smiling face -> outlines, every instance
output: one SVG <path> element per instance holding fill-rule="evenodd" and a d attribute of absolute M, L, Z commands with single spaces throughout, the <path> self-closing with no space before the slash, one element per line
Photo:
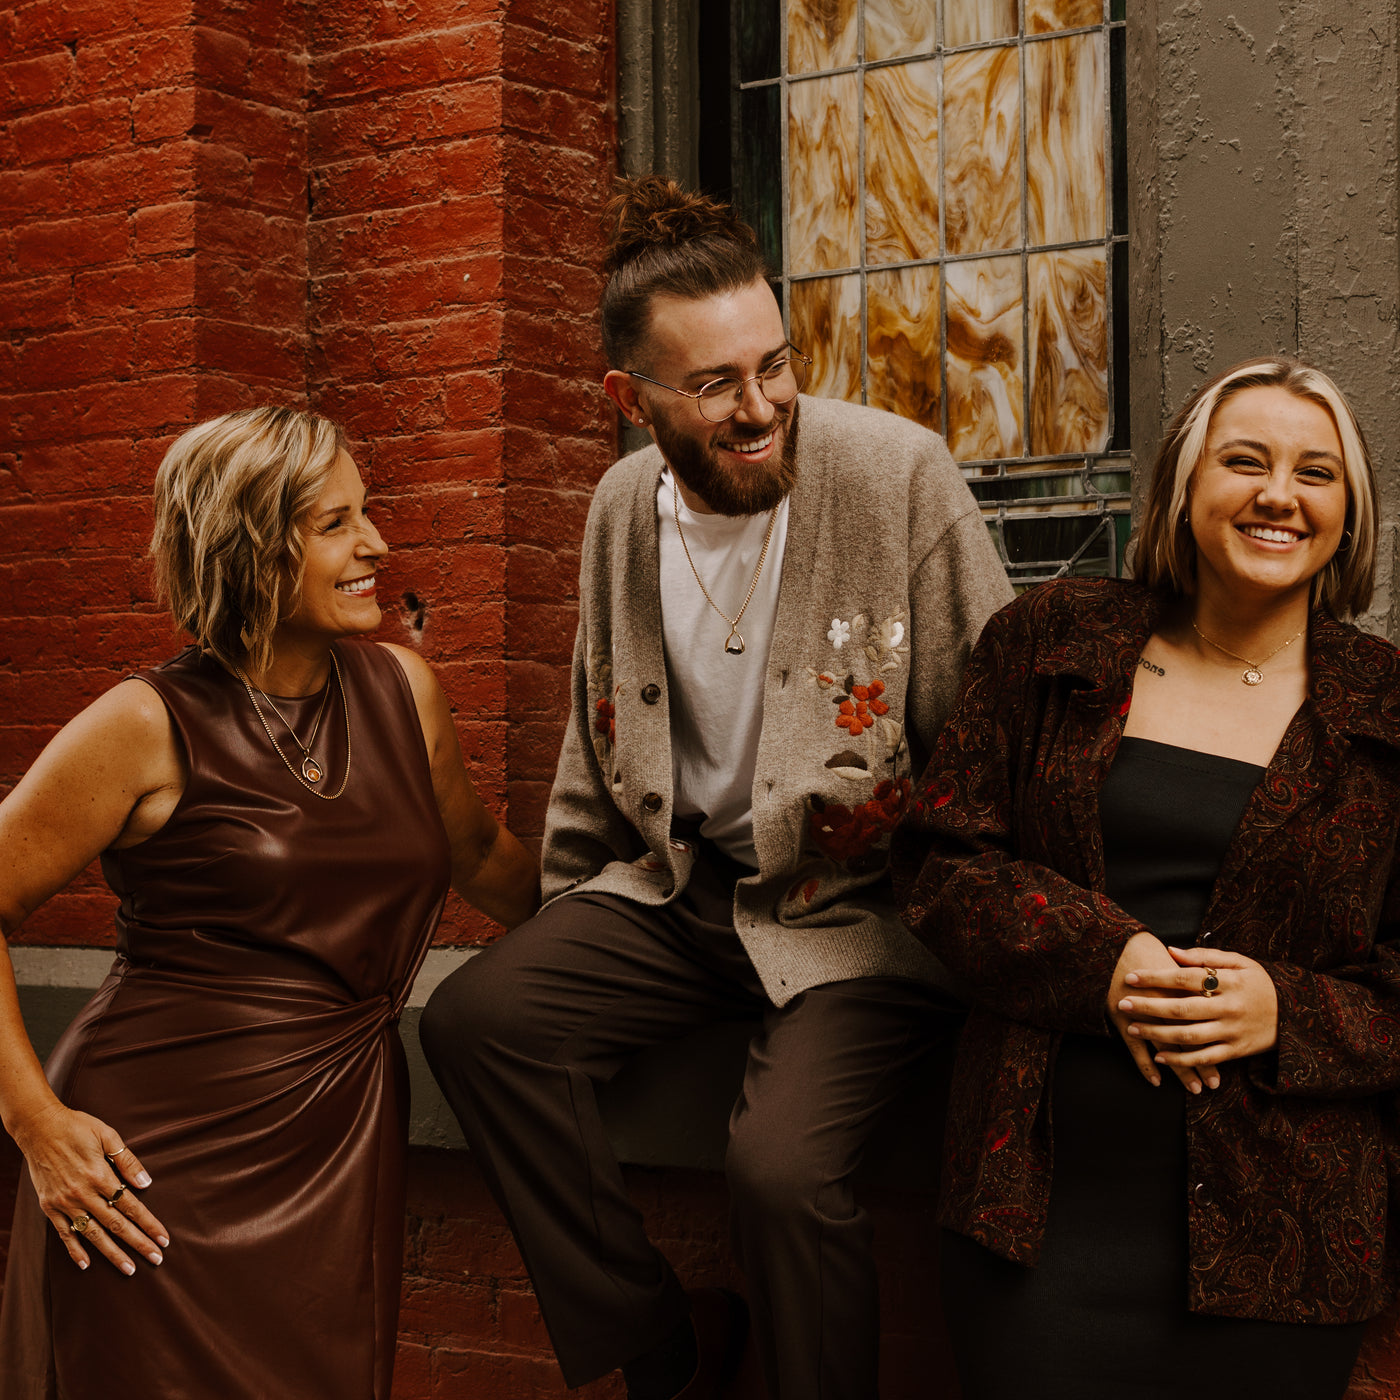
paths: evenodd
<path fill-rule="evenodd" d="M 1197 587 L 1203 594 L 1218 589 L 1222 598 L 1245 601 L 1308 599 L 1311 582 L 1337 551 L 1346 522 L 1348 499 L 1339 435 L 1331 415 L 1321 405 L 1279 387 L 1254 387 L 1237 392 L 1216 409 L 1188 492 L 1190 527 L 1197 551 Z"/>
<path fill-rule="evenodd" d="M 747 384 L 740 409 L 724 423 L 710 423 L 701 414 L 694 400 L 630 376 L 620 376 L 633 386 L 638 413 L 683 487 L 713 512 L 734 516 L 758 514 L 772 509 L 791 490 L 796 478 L 795 452 L 797 401 L 773 406 L 754 382 Z M 646 374 L 693 393 L 715 378 L 756 376 L 790 352 L 777 304 L 768 285 L 760 280 L 739 290 L 694 300 L 662 293 L 653 298 L 644 349 Z"/>
<path fill-rule="evenodd" d="M 389 550 L 365 511 L 365 492 L 358 470 L 348 454 L 341 451 L 314 506 L 299 525 L 303 542 L 304 564 L 300 596 L 294 609 L 284 615 L 277 629 L 277 640 L 305 639 L 330 640 L 342 636 L 373 632 L 380 625 L 381 613 L 376 599 L 375 568 Z"/>

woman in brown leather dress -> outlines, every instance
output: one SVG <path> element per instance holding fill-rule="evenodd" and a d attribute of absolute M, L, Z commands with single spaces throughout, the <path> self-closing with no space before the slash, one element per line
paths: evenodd
<path fill-rule="evenodd" d="M 2 1400 L 389 1398 L 401 1265 L 407 1082 L 396 1025 L 449 886 L 508 926 L 534 912 L 538 888 L 536 863 L 482 805 L 466 772 L 447 701 L 427 666 L 410 651 L 365 640 L 380 624 L 374 573 L 387 548 L 365 511 L 362 481 L 334 424 L 290 409 L 237 412 L 192 429 L 170 448 L 157 475 L 152 556 L 176 620 L 198 644 L 113 688 L 66 725 L 0 807 L 0 928 L 6 936 L 97 856 L 120 904 L 114 968 L 41 1070 L 28 1044 L 0 938 L 0 1116 L 28 1162 L 16 1211 L 0 1326 Z"/>
<path fill-rule="evenodd" d="M 1345 622 L 1372 599 L 1378 532 L 1376 484 L 1364 440 L 1347 403 L 1326 375 L 1290 359 L 1267 357 L 1237 365 L 1199 387 L 1166 430 L 1133 560 L 1138 581 L 1063 580 L 1032 589 L 988 622 L 894 850 L 904 918 L 964 981 L 971 1002 L 951 1095 L 942 1200 L 944 1300 L 966 1400 L 1118 1400 L 1335 1400 L 1345 1392 L 1365 1324 L 1393 1298 L 1397 1272 L 1391 1191 L 1400 1060 L 1400 653 Z"/>

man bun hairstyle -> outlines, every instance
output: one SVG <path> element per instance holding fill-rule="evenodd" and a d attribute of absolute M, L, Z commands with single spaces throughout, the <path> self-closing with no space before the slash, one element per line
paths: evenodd
<path fill-rule="evenodd" d="M 771 275 L 754 231 L 721 202 L 684 190 L 677 182 L 653 174 L 621 181 L 604 214 L 609 240 L 603 267 L 608 279 L 601 302 L 602 343 L 610 366 L 619 369 L 643 368 L 637 358 L 647 331 L 651 299 L 661 293 L 694 300 L 741 290 Z"/>

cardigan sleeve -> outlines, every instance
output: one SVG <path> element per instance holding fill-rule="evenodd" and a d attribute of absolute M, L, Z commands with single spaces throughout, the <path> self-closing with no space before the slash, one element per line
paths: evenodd
<path fill-rule="evenodd" d="M 960 978 L 973 1002 L 1003 1017 L 1048 1030 L 1105 1033 L 1107 988 L 1124 945 L 1131 936 L 1146 929 L 1107 898 L 1063 875 L 1046 860 L 1030 859 L 1018 834 L 1027 822 L 1042 826 L 1068 820 L 1064 813 L 1025 812 L 1026 788 L 1040 722 L 1040 682 L 1035 669 L 1035 615 L 1025 597 L 990 619 L 969 662 L 960 698 L 942 733 L 892 850 L 892 869 L 904 923 Z"/>
<path fill-rule="evenodd" d="M 1011 600 L 1014 595 L 978 507 L 942 439 L 930 435 L 932 447 L 912 483 L 909 598 L 912 636 L 906 714 L 913 758 L 918 765 L 925 763 L 957 696 L 958 685 L 971 652 L 988 618 Z"/>
<path fill-rule="evenodd" d="M 607 546 L 597 538 L 601 511 L 596 497 L 585 534 L 582 556 L 579 616 L 571 669 L 571 708 L 548 806 L 542 854 L 542 895 L 546 901 L 598 875 L 612 860 L 632 861 L 646 850 L 645 842 L 618 807 L 600 761 L 599 750 L 610 753 L 615 737 L 596 726 L 609 724 L 609 710 L 616 696 L 590 694 L 590 651 L 602 643 L 596 639 L 593 618 L 599 569 L 591 566 Z"/>
<path fill-rule="evenodd" d="M 1383 899 L 1381 918 L 1370 960 L 1317 972 L 1286 962 L 1263 961 L 1278 995 L 1278 1037 L 1274 1051 L 1251 1061 L 1250 1076 L 1261 1089 L 1273 1093 L 1340 1097 L 1361 1096 L 1400 1089 L 1400 866 L 1392 861 Z"/>

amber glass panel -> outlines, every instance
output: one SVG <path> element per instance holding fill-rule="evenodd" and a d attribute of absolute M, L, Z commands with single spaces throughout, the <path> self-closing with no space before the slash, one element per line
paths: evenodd
<path fill-rule="evenodd" d="M 948 439 L 953 455 L 963 461 L 1018 456 L 1024 453 L 1021 259 L 1017 256 L 950 263 L 946 267 Z"/>
<path fill-rule="evenodd" d="M 853 64 L 857 57 L 857 0 L 788 0 L 788 67 L 791 74 L 813 72 Z"/>
<path fill-rule="evenodd" d="M 814 363 L 804 391 L 811 395 L 860 402 L 861 392 L 860 350 L 860 277 L 851 275 L 845 277 L 808 279 L 790 284 L 790 332 L 793 345 L 813 357 Z"/>
<path fill-rule="evenodd" d="M 1048 455 L 1099 451 L 1107 446 L 1109 415 L 1107 370 L 1106 261 L 1102 248 L 1033 254 L 1028 259 L 1031 350 L 1031 452 Z"/>
<path fill-rule="evenodd" d="M 952 55 L 946 60 L 944 73 L 945 235 L 949 253 L 981 252 L 1017 246 L 1021 237 L 1020 120 L 1018 49 L 1014 46 Z"/>
<path fill-rule="evenodd" d="M 866 73 L 865 129 L 866 155 L 866 260 L 872 264 L 928 258 L 938 255 L 937 165 L 938 161 L 938 66 L 931 61 L 874 69 Z"/>
<path fill-rule="evenodd" d="M 858 74 L 848 73 L 791 84 L 789 91 L 789 269 L 794 274 L 853 266 L 859 262 Z"/>
<path fill-rule="evenodd" d="M 936 7 L 932 0 L 865 0 L 865 58 L 867 62 L 932 52 L 936 44 Z"/>
<path fill-rule="evenodd" d="M 1028 238 L 1031 245 L 1082 241 L 1105 236 L 1104 105 L 1101 34 L 1085 34 L 1026 45 L 1026 83 Z"/>
<path fill-rule="evenodd" d="M 868 402 L 940 431 L 940 322 L 937 266 L 924 266 L 870 273 L 867 283 L 867 312 Z"/>
<path fill-rule="evenodd" d="M 944 45 L 950 47 L 1014 37 L 1018 34 L 1017 5 L 1016 0 L 945 0 L 944 27 Z"/>
<path fill-rule="evenodd" d="M 1103 0 L 1026 0 L 1025 27 L 1027 35 L 1097 25 L 1103 22 Z"/>

